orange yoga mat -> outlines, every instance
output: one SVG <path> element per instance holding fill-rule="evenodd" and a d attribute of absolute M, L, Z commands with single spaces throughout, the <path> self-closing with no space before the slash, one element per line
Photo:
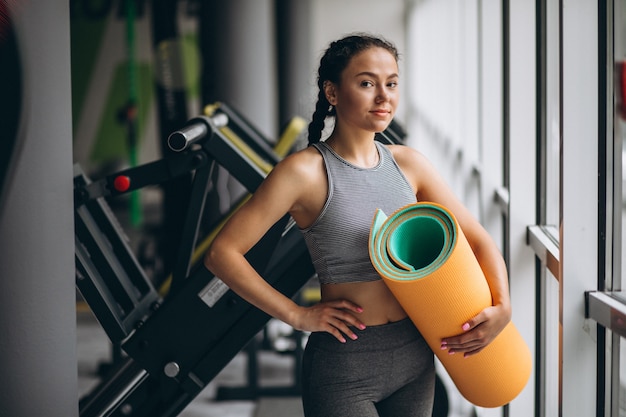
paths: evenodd
<path fill-rule="evenodd" d="M 402 207 L 388 217 L 379 209 L 374 216 L 369 242 L 369 250 L 372 263 L 439 359 L 462 395 L 473 404 L 483 407 L 499 407 L 512 401 L 524 388 L 530 376 L 532 364 L 529 348 L 512 322 L 484 349 L 477 354 L 466 358 L 461 354 L 451 355 L 440 347 L 442 338 L 462 333 L 462 325 L 492 303 L 491 293 L 481 268 L 453 214 L 441 205 L 421 202 Z"/>

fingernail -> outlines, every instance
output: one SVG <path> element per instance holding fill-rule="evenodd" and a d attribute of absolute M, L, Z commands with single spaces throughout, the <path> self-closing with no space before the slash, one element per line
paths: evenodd
<path fill-rule="evenodd" d="M 449 355 L 453 355 L 456 353 L 453 351 L 449 351 Z"/>
<path fill-rule="evenodd" d="M 357 312 L 363 312 L 363 308 L 359 307 L 357 308 Z"/>
<path fill-rule="evenodd" d="M 359 327 L 362 331 L 363 330 L 367 327 L 363 324 L 360 324 Z"/>
<path fill-rule="evenodd" d="M 346 339 L 345 338 L 341 338 L 340 341 L 342 343 L 346 343 Z"/>
<path fill-rule="evenodd" d="M 465 331 L 469 330 L 470 326 L 469 323 L 465 323 L 464 325 L 463 323 L 462 329 Z"/>
<path fill-rule="evenodd" d="M 356 334 L 352 334 L 351 336 L 352 340 L 354 340 L 358 339 L 358 336 Z"/>
<path fill-rule="evenodd" d="M 444 344 L 441 345 L 441 350 L 443 350 L 447 349 L 447 346 Z"/>

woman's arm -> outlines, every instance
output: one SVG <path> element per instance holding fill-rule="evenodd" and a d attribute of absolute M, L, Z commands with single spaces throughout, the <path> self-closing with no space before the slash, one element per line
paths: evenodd
<path fill-rule="evenodd" d="M 461 353 L 467 356 L 480 352 L 501 332 L 511 319 L 511 309 L 509 293 L 507 268 L 501 254 L 492 238 L 466 207 L 462 204 L 430 162 L 420 153 L 411 148 L 395 146 L 393 148 L 394 156 L 416 191 L 418 201 L 429 201 L 438 203 L 449 209 L 455 216 L 469 243 L 479 263 L 488 283 L 492 297 L 492 306 L 485 309 L 462 326 L 459 330 L 460 334 L 442 339 L 441 348 L 447 349 L 450 354 Z"/>
<path fill-rule="evenodd" d="M 353 314 L 361 311 L 360 307 L 345 300 L 323 303 L 310 307 L 302 307 L 275 289 L 253 269 L 245 257 L 246 253 L 258 242 L 271 226 L 287 213 L 293 213 L 300 218 L 306 216 L 307 204 L 312 193 L 319 192 L 325 193 L 325 189 L 317 190 L 310 188 L 317 186 L 315 182 L 316 169 L 310 155 L 299 153 L 287 158 L 277 165 L 246 204 L 241 207 L 229 220 L 218 234 L 206 254 L 204 260 L 205 266 L 241 297 L 273 317 L 281 320 L 297 329 L 309 331 L 326 331 L 332 334 L 340 341 L 345 342 L 344 334 L 353 339 L 357 337 L 347 326 L 363 327 L 363 325 Z"/>

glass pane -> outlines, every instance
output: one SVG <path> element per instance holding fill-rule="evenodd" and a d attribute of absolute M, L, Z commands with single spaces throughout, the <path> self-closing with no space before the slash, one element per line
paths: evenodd
<path fill-rule="evenodd" d="M 546 301 L 545 312 L 546 316 L 545 355 L 545 416 L 557 416 L 559 411 L 559 406 L 558 402 L 559 396 L 559 283 L 551 273 L 547 270 L 546 275 Z"/>
<path fill-rule="evenodd" d="M 559 1 L 546 1 L 546 64 L 545 131 L 545 169 L 543 181 L 545 181 L 545 219 L 546 231 L 550 231 L 558 248 L 559 244 L 558 226 L 560 222 L 560 154 L 561 119 L 560 96 L 560 42 Z M 545 295 L 543 308 L 545 316 L 542 324 L 544 333 L 544 383 L 543 416 L 555 416 L 559 414 L 559 309 L 560 303 L 558 279 L 550 272 L 550 268 L 546 268 L 544 287 Z"/>
<path fill-rule="evenodd" d="M 559 95 L 560 87 L 559 83 L 560 77 L 559 30 L 559 1 L 548 1 L 546 5 L 547 44 L 546 63 L 547 67 L 546 72 L 546 217 L 545 222 L 549 225 L 559 225 L 559 175 L 560 153 L 560 100 Z"/>
<path fill-rule="evenodd" d="M 614 34 L 613 38 L 614 46 L 614 89 L 616 107 L 614 113 L 614 126 L 615 144 L 622 143 L 621 156 L 621 161 L 626 161 L 624 152 L 626 140 L 626 105 L 625 101 L 626 95 L 626 43 L 624 39 L 626 35 L 626 0 L 622 0 L 614 2 Z M 626 417 L 626 341 L 622 338 L 620 342 L 620 353 L 619 376 L 620 381 L 618 407 L 620 417 Z M 615 271 L 614 280 L 621 280 L 621 287 L 619 281 L 615 282 L 615 287 L 625 289 L 626 264 L 625 260 L 626 236 L 624 228 L 626 224 L 626 206 L 622 199 L 622 231 L 616 229 L 614 239 L 621 240 L 622 259 L 621 266 L 621 271 Z M 622 173 L 614 178 L 616 189 L 623 188 L 623 180 L 626 176 L 625 164 L 622 162 Z M 624 199 L 621 195 L 617 197 Z M 626 195 L 623 190 L 622 195 Z"/>

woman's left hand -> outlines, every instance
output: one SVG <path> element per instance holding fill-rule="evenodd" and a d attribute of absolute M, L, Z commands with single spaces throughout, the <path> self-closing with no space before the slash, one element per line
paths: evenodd
<path fill-rule="evenodd" d="M 443 338 L 441 342 L 441 350 L 447 350 L 449 354 L 456 354 L 461 353 L 466 357 L 476 354 L 483 350 L 489 343 L 493 341 L 496 337 L 506 326 L 510 320 L 510 312 L 502 306 L 492 306 L 484 309 L 477 315 L 462 325 L 462 333 L 455 336 Z"/>

